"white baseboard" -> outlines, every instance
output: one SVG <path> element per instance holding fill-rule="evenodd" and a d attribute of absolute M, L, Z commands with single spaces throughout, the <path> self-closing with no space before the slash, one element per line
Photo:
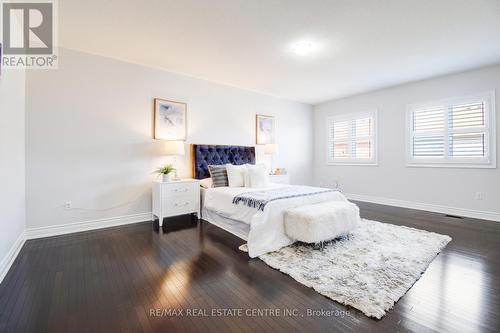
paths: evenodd
<path fill-rule="evenodd" d="M 151 212 L 143 213 L 100 219 L 75 223 L 56 225 L 43 227 L 31 228 L 26 228 L 26 239 L 31 239 L 54 236 L 59 235 L 92 230 L 129 224 L 147 221 L 151 221 Z"/>
<path fill-rule="evenodd" d="M 13 263 L 17 257 L 17 256 L 22 248 L 26 240 L 25 234 L 23 231 L 20 236 L 18 238 L 14 243 L 8 252 L 5 256 L 0 263 L 0 283 L 2 282 Z"/>
<path fill-rule="evenodd" d="M 1 283 L 9 270 L 24 244 L 26 240 L 31 239 L 54 236 L 59 235 L 104 228 L 135 223 L 147 221 L 151 220 L 151 212 L 143 213 L 117 217 L 108 218 L 89 221 L 67 224 L 33 228 L 27 228 L 18 238 L 0 263 L 0 283 Z"/>
<path fill-rule="evenodd" d="M 433 212 L 453 215 L 478 219 L 490 220 L 493 221 L 500 222 L 500 213 L 487 211 L 482 211 L 460 208 L 415 202 L 409 201 L 364 195 L 354 194 L 345 194 L 348 199 L 359 201 L 406 208 L 428 211 Z"/>

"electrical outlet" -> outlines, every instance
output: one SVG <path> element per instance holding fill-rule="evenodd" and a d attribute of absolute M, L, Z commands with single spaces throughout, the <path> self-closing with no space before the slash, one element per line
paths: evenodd
<path fill-rule="evenodd" d="M 64 205 L 64 207 L 67 211 L 68 210 L 72 209 L 72 202 L 70 201 L 66 201 Z"/>
<path fill-rule="evenodd" d="M 482 192 L 476 192 L 475 196 L 476 200 L 481 200 L 483 199 L 483 195 Z"/>

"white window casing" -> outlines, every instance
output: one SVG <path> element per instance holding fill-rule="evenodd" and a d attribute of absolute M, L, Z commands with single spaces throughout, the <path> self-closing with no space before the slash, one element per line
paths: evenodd
<path fill-rule="evenodd" d="M 495 95 L 494 91 L 464 97 L 454 98 L 422 104 L 408 106 L 406 116 L 406 150 L 407 166 L 430 167 L 457 167 L 480 168 L 496 168 L 496 144 Z"/>
<path fill-rule="evenodd" d="M 327 117 L 326 125 L 327 137 L 327 149 L 326 156 L 328 165 L 377 165 L 377 110 L 373 111 L 336 115 Z"/>

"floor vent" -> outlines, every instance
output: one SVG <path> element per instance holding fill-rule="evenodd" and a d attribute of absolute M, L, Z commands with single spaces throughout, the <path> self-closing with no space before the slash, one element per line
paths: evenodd
<path fill-rule="evenodd" d="M 446 214 L 445 217 L 457 219 L 463 219 L 463 217 L 454 215 Z"/>

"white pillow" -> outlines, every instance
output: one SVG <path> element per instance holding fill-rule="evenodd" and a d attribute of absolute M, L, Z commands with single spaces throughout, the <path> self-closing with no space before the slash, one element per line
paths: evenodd
<path fill-rule="evenodd" d="M 213 183 L 212 178 L 205 178 L 200 181 L 200 186 L 204 188 L 211 188 L 213 187 Z"/>
<path fill-rule="evenodd" d="M 226 164 L 226 168 L 227 172 L 229 187 L 244 187 L 245 185 L 245 176 L 247 169 L 247 165 L 236 165 Z"/>
<path fill-rule="evenodd" d="M 269 187 L 270 183 L 267 171 L 265 165 L 247 165 L 247 171 L 245 181 L 245 187 L 258 188 Z"/>

